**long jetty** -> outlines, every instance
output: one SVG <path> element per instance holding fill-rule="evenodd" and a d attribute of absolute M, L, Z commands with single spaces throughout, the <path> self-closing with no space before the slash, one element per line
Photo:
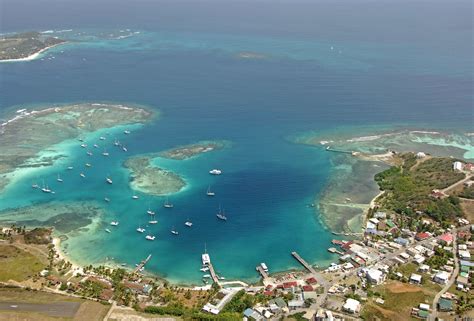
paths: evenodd
<path fill-rule="evenodd" d="M 260 266 L 260 265 L 256 267 L 256 269 L 261 275 L 263 279 L 267 279 L 269 276 L 267 272 Z"/>
<path fill-rule="evenodd" d="M 314 274 L 316 274 L 317 273 L 315 269 L 302 258 L 298 253 L 294 251 L 294 252 L 291 253 L 294 258 L 306 269 L 310 272 Z"/>
<path fill-rule="evenodd" d="M 134 271 L 134 273 L 136 273 L 142 269 L 151 258 L 152 255 L 150 253 L 147 258 L 145 260 L 141 261 L 139 265 L 138 265 Z"/>
<path fill-rule="evenodd" d="M 213 266 L 211 262 L 209 262 L 208 265 L 211 276 L 214 283 L 219 283 L 219 280 L 217 274 L 216 274 Z"/>
<path fill-rule="evenodd" d="M 353 154 L 353 151 L 349 151 L 334 149 L 329 146 L 327 146 L 326 149 L 326 151 L 335 152 L 340 153 Z"/>

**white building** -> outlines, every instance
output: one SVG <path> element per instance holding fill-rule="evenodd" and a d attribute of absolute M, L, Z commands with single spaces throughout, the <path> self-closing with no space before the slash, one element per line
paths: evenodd
<path fill-rule="evenodd" d="M 420 310 L 429 311 L 430 307 L 429 305 L 424 303 L 420 303 L 419 306 L 419 308 Z"/>
<path fill-rule="evenodd" d="M 367 280 L 371 283 L 374 284 L 378 284 L 382 283 L 385 279 L 385 276 L 382 271 L 381 271 L 377 269 L 369 269 L 366 273 Z"/>
<path fill-rule="evenodd" d="M 421 284 L 422 276 L 418 274 L 412 273 L 410 277 L 410 283 L 417 284 Z"/>
<path fill-rule="evenodd" d="M 459 249 L 458 254 L 460 258 L 460 259 L 465 260 L 470 260 L 471 256 L 469 251 L 465 250 L 460 250 Z"/>
<path fill-rule="evenodd" d="M 429 272 L 430 268 L 429 266 L 425 264 L 422 264 L 420 265 L 418 270 L 423 273 Z"/>
<path fill-rule="evenodd" d="M 343 310 L 350 313 L 358 313 L 360 310 L 361 306 L 360 302 L 354 299 L 348 298 L 343 306 Z"/>
<path fill-rule="evenodd" d="M 426 157 L 426 154 L 423 152 L 418 152 L 416 155 L 416 157 L 420 159 Z"/>
<path fill-rule="evenodd" d="M 433 281 L 442 284 L 446 284 L 448 281 L 450 276 L 448 272 L 444 271 L 440 271 L 434 276 Z"/>
<path fill-rule="evenodd" d="M 463 163 L 458 161 L 455 161 L 453 164 L 453 169 L 458 171 L 462 171 L 463 169 Z"/>

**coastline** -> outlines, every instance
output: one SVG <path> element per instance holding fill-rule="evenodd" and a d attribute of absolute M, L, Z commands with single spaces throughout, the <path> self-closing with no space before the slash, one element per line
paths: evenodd
<path fill-rule="evenodd" d="M 37 59 L 41 57 L 41 55 L 50 49 L 59 46 L 64 45 L 69 42 L 66 41 L 64 42 L 45 47 L 34 53 L 26 57 L 20 58 L 6 59 L 0 60 L 0 63 L 5 62 L 21 62 L 32 61 Z"/>

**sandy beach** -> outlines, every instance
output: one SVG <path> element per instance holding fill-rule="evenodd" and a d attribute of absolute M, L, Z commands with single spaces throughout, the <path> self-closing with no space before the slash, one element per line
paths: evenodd
<path fill-rule="evenodd" d="M 40 58 L 43 53 L 52 48 L 58 46 L 63 45 L 68 42 L 65 42 L 61 43 L 49 46 L 42 49 L 28 56 L 23 58 L 9 59 L 0 60 L 0 62 L 19 62 L 32 61 L 37 59 Z"/>

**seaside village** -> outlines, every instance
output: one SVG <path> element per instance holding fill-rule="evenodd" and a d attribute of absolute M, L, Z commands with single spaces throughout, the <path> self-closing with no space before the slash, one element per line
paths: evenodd
<path fill-rule="evenodd" d="M 407 320 L 411 319 L 454 320 L 456 316 L 471 320 L 473 307 L 472 279 L 474 246 L 473 241 L 474 226 L 467 219 L 459 217 L 449 225 L 439 223 L 423 213 L 416 213 L 416 221 L 408 222 L 405 216 L 373 206 L 368 212 L 364 230 L 360 235 L 338 234 L 327 247 L 336 259 L 324 270 L 317 270 L 296 252 L 289 253 L 302 270 L 271 274 L 271 267 L 263 263 L 256 263 L 256 271 L 261 277 L 260 282 L 251 285 L 238 281 L 224 281 L 215 274 L 212 253 L 203 253 L 202 258 L 203 268 L 209 271 L 213 283 L 205 286 L 187 287 L 175 286 L 144 273 L 143 269 L 151 256 L 138 263 L 136 269 L 110 268 L 102 266 L 75 267 L 59 256 L 51 242 L 51 230 L 38 228 L 33 230 L 13 226 L 2 228 L 2 242 L 24 250 L 34 245 L 44 250 L 48 260 L 44 267 L 25 280 L 3 282 L 4 285 L 44 291 L 103 302 L 111 307 L 104 319 L 117 320 L 144 320 L 160 315 L 181 320 L 319 320 Z M 454 170 L 465 174 L 465 178 L 456 184 L 473 185 L 474 165 L 457 161 L 452 164 Z M 439 198 L 447 197 L 447 190 L 433 190 L 430 197 Z"/>

